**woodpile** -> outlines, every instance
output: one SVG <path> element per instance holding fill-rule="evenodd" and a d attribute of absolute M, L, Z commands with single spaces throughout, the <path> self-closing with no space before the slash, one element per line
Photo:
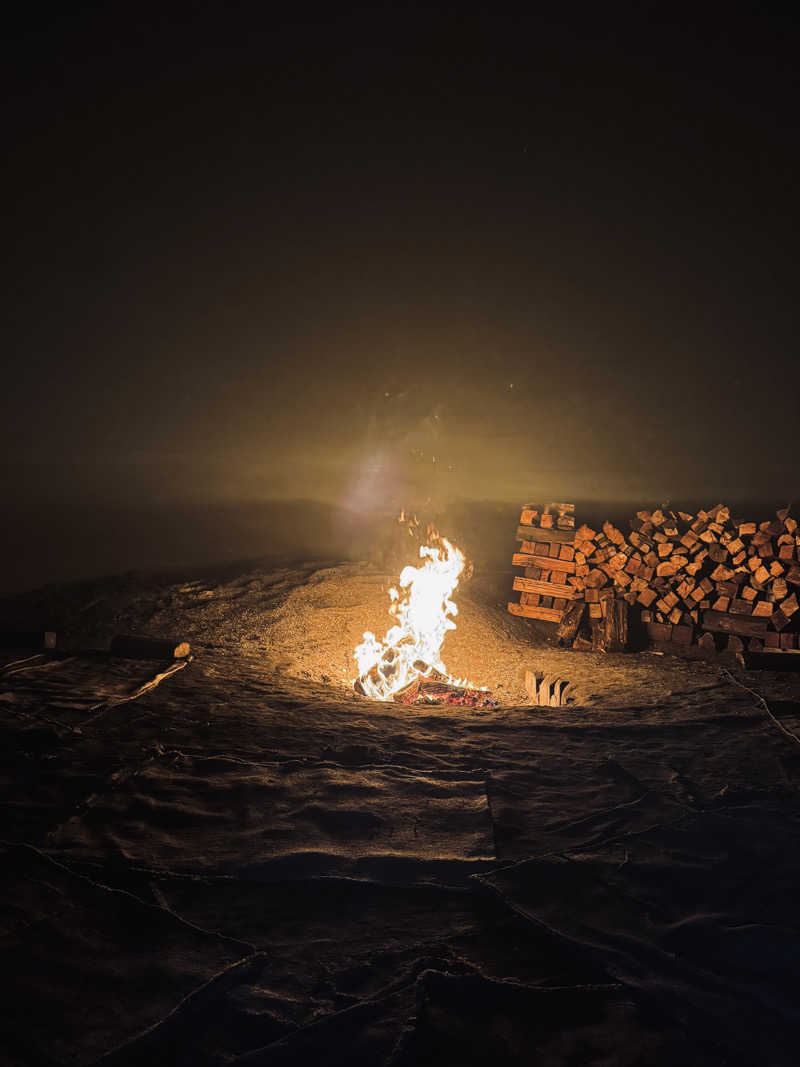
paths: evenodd
<path fill-rule="evenodd" d="M 524 575 L 514 578 L 513 589 L 520 593 L 519 601 L 507 605 L 512 614 L 528 618 L 560 623 L 568 604 L 578 596 L 578 589 L 569 579 L 575 576 L 574 517 L 574 504 L 551 504 L 541 507 L 530 505 L 522 509 L 516 540 L 521 542 L 520 551 L 512 556 L 512 565 L 523 569 Z"/>
<path fill-rule="evenodd" d="M 514 577 L 514 589 L 521 592 L 519 604 L 508 604 L 511 613 L 558 623 L 563 627 L 570 617 L 577 631 L 581 601 L 585 603 L 594 632 L 605 630 L 604 647 L 625 647 L 628 607 L 637 610 L 651 642 L 686 648 L 694 645 L 705 651 L 732 651 L 797 650 L 800 625 L 800 538 L 797 521 L 784 508 L 767 522 L 737 522 L 723 504 L 694 514 L 663 509 L 638 511 L 627 535 L 608 521 L 597 531 L 584 524 L 574 530 L 574 508 L 568 505 L 551 505 L 546 509 L 524 508 L 517 535 L 523 550 L 512 557 L 514 566 L 524 568 L 524 578 Z"/>

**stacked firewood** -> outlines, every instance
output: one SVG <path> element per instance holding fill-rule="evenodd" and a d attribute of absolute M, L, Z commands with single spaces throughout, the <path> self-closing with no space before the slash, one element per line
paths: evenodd
<path fill-rule="evenodd" d="M 584 600 L 593 626 L 617 616 L 624 602 L 637 608 L 651 641 L 716 650 L 797 649 L 800 626 L 798 591 L 800 584 L 800 538 L 797 521 L 783 508 L 774 519 L 760 523 L 732 521 L 729 508 L 722 505 L 694 514 L 663 509 L 638 511 L 627 535 L 607 521 L 599 531 L 584 525 L 575 530 L 569 569 L 558 573 L 560 614 L 534 614 L 532 609 L 555 611 L 555 596 L 551 605 L 542 604 L 541 574 L 534 580 L 525 552 L 513 556 L 514 566 L 526 566 L 525 579 L 514 578 L 514 588 L 541 595 L 535 605 L 508 605 L 514 614 L 560 622 L 568 603 Z M 547 559 L 549 586 L 553 586 L 553 559 Z M 542 551 L 542 530 L 533 545 Z"/>
<path fill-rule="evenodd" d="M 800 584 L 798 523 L 783 508 L 774 519 L 759 523 L 731 521 L 729 509 L 721 505 L 693 516 L 680 512 L 638 512 L 630 539 L 637 538 L 640 554 L 652 564 L 657 558 L 655 574 L 646 590 L 637 590 L 637 602 L 643 607 L 642 619 L 652 640 L 688 645 L 694 642 L 706 649 L 744 650 L 759 651 L 766 648 L 790 650 L 797 648 L 798 601 L 795 590 Z"/>
<path fill-rule="evenodd" d="M 508 611 L 515 615 L 551 622 L 560 622 L 570 602 L 580 595 L 573 581 L 576 570 L 574 541 L 575 535 L 574 504 L 553 503 L 544 506 L 526 505 L 522 510 L 516 540 L 521 542 L 520 551 L 512 556 L 512 566 L 524 568 L 524 576 L 514 577 L 513 589 L 521 594 L 518 602 L 509 602 Z"/>

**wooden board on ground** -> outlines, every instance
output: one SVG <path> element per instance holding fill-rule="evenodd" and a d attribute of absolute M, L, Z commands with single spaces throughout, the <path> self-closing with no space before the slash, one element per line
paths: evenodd
<path fill-rule="evenodd" d="M 741 653 L 741 660 L 746 670 L 767 670 L 800 672 L 800 651 L 762 651 L 760 652 L 747 652 Z"/>

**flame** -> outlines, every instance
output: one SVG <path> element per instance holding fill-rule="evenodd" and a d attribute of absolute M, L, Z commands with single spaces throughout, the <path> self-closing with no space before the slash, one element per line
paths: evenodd
<path fill-rule="evenodd" d="M 448 673 L 441 659 L 441 646 L 448 631 L 457 628 L 454 618 L 458 613 L 458 607 L 451 598 L 465 565 L 465 557 L 461 551 L 444 538 L 439 538 L 440 547 L 420 545 L 419 554 L 423 562 L 419 567 L 405 566 L 399 578 L 399 589 L 389 589 L 391 604 L 388 612 L 397 620 L 380 642 L 370 631 L 363 633 L 364 641 L 355 649 L 354 658 L 358 664 L 359 684 L 366 696 L 383 701 L 389 700 L 419 676 L 428 677 L 434 670 L 445 676 L 450 685 L 469 686 L 467 679 L 454 679 Z"/>

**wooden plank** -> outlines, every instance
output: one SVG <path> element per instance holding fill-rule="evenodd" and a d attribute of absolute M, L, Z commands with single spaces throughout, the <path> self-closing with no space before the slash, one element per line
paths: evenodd
<path fill-rule="evenodd" d="M 515 553 L 512 557 L 512 565 L 519 567 L 541 567 L 543 558 L 542 556 L 523 553 Z M 569 573 L 574 573 L 576 566 L 574 562 L 561 559 L 551 559 L 547 556 L 547 564 L 552 570 L 560 572 L 564 574 Z"/>
<path fill-rule="evenodd" d="M 519 541 L 532 541 L 565 544 L 574 544 L 575 540 L 574 532 L 570 530 L 544 529 L 536 527 L 520 525 L 517 530 L 516 539 Z"/>
<path fill-rule="evenodd" d="M 538 607 L 531 607 L 509 602 L 507 611 L 516 616 L 558 623 L 562 620 L 563 613 L 557 610 Z"/>
<path fill-rule="evenodd" d="M 513 590 L 529 593 L 537 593 L 546 596 L 558 597 L 573 600 L 576 595 L 576 590 L 571 586 L 553 582 L 541 581 L 517 576 L 513 580 Z"/>
<path fill-rule="evenodd" d="M 710 610 L 704 610 L 702 617 L 703 628 L 707 630 L 724 633 L 731 633 L 749 636 L 763 637 L 767 631 L 767 620 L 757 617 L 736 615 Z"/>

